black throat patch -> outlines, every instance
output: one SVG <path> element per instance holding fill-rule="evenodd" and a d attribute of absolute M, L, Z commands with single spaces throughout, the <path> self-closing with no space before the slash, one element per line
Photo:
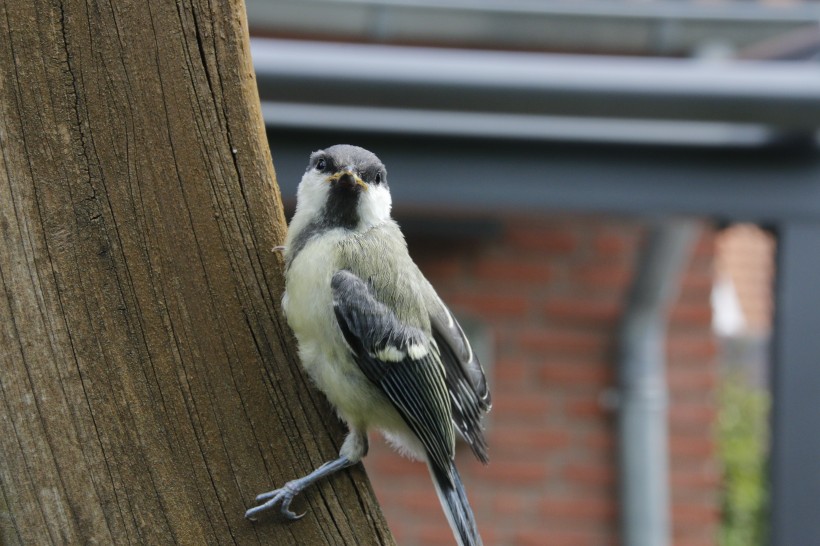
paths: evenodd
<path fill-rule="evenodd" d="M 331 184 L 327 200 L 321 214 L 322 222 L 326 224 L 328 228 L 334 228 L 339 227 L 349 229 L 354 229 L 359 223 L 358 207 L 360 194 L 361 190 L 355 186 L 353 188 L 347 187 L 343 184 L 337 182 Z"/>
<path fill-rule="evenodd" d="M 291 248 L 289 253 L 290 259 L 286 265 L 289 269 L 290 264 L 312 238 L 326 231 L 337 228 L 354 229 L 359 225 L 358 205 L 360 194 L 360 190 L 343 187 L 339 184 L 333 184 L 330 189 L 327 201 L 318 218 L 304 227 L 291 243 Z"/>

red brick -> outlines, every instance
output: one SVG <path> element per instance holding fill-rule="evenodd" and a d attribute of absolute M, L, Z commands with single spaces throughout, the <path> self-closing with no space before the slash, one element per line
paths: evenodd
<path fill-rule="evenodd" d="M 714 283 L 713 275 L 700 272 L 687 272 L 683 277 L 681 281 L 681 299 L 704 299 L 708 302 Z"/>
<path fill-rule="evenodd" d="M 720 518 L 720 511 L 718 507 L 710 503 L 689 503 L 685 504 L 677 503 L 673 503 L 671 508 L 672 514 L 672 519 L 675 527 L 679 526 L 683 527 L 695 525 L 714 524 L 718 522 Z"/>
<path fill-rule="evenodd" d="M 614 339 L 614 332 L 611 336 L 605 336 L 591 332 L 583 332 L 568 330 L 539 330 L 532 329 L 522 331 L 518 336 L 518 340 L 521 347 L 528 350 L 535 351 L 541 354 L 545 352 L 578 354 L 583 355 L 600 355 L 613 345 Z"/>
<path fill-rule="evenodd" d="M 679 304 L 674 306 L 670 314 L 670 321 L 676 324 L 680 324 L 700 326 L 710 326 L 712 319 L 712 310 L 707 300 L 699 304 Z"/>
<path fill-rule="evenodd" d="M 562 474 L 566 480 L 579 484 L 592 485 L 613 485 L 615 478 L 615 461 L 610 464 L 598 463 L 569 463 L 563 470 Z"/>
<path fill-rule="evenodd" d="M 617 301 L 607 301 L 585 300 L 577 298 L 556 298 L 544 305 L 544 309 L 547 316 L 559 321 L 597 324 L 610 326 L 616 323 L 622 314 L 622 304 Z"/>
<path fill-rule="evenodd" d="M 517 490 L 516 493 L 494 492 L 491 497 L 491 512 L 498 517 L 513 516 L 517 516 L 521 514 L 526 514 L 530 509 L 531 501 Z"/>
<path fill-rule="evenodd" d="M 536 487 L 546 481 L 548 474 L 547 465 L 545 461 L 540 460 L 536 461 L 518 461 L 513 464 L 491 464 L 483 468 L 480 474 L 475 477 L 486 480 L 502 484 L 520 486 Z M 472 463 L 470 466 L 481 463 Z"/>
<path fill-rule="evenodd" d="M 434 489 L 431 483 L 423 483 L 424 487 L 413 488 L 405 487 L 402 491 L 399 503 L 402 509 L 407 513 L 411 513 L 418 517 L 426 519 L 436 517 L 441 511 L 440 504 Z M 446 524 L 446 520 L 441 522 Z"/>
<path fill-rule="evenodd" d="M 541 530 L 517 530 L 514 540 L 514 546 L 543 546 L 549 543 L 551 533 L 546 529 Z"/>
<path fill-rule="evenodd" d="M 509 244 L 518 249 L 528 251 L 534 251 L 552 254 L 569 254 L 575 251 L 578 242 L 576 234 L 570 231 L 566 231 L 559 229 L 535 229 L 528 227 L 514 227 L 507 230 L 506 239 Z"/>
<path fill-rule="evenodd" d="M 667 351 L 670 358 L 681 357 L 686 357 L 696 359 L 708 359 L 716 356 L 717 352 L 716 342 L 714 336 L 694 335 L 679 335 L 670 335 L 667 341 Z"/>
<path fill-rule="evenodd" d="M 715 241 L 713 233 L 711 230 L 704 230 L 694 246 L 692 253 L 695 258 L 712 258 L 715 253 Z"/>
<path fill-rule="evenodd" d="M 419 544 L 434 546 L 452 546 L 454 539 L 451 529 L 446 523 L 443 525 L 432 525 L 426 524 L 420 527 L 418 531 Z"/>
<path fill-rule="evenodd" d="M 459 279 L 463 271 L 463 266 L 461 261 L 457 259 L 437 259 L 430 259 L 419 262 L 420 269 L 424 272 L 425 276 L 431 280 L 435 284 L 442 282 Z"/>
<path fill-rule="evenodd" d="M 721 476 L 719 471 L 714 467 L 710 465 L 701 465 L 697 468 L 680 469 L 673 463 L 670 473 L 670 480 L 674 489 L 692 489 L 690 490 L 702 489 L 713 490 L 719 486 L 721 482 Z"/>
<path fill-rule="evenodd" d="M 492 453 L 507 451 L 514 451 L 529 450 L 539 452 L 565 447 L 569 444 L 570 436 L 566 429 L 546 429 L 542 427 L 530 427 L 516 425 L 512 426 L 497 427 L 490 430 L 489 441 Z"/>
<path fill-rule="evenodd" d="M 635 241 L 633 237 L 628 237 L 620 234 L 604 233 L 596 236 L 593 241 L 593 248 L 599 254 L 606 256 L 621 256 L 629 252 L 635 245 Z"/>
<path fill-rule="evenodd" d="M 534 283 L 540 285 L 546 284 L 552 277 L 552 268 L 542 263 L 528 263 L 513 259 L 506 260 L 498 259 L 484 259 L 478 263 L 473 271 L 477 278 L 485 280 L 503 283 Z"/>
<path fill-rule="evenodd" d="M 543 365 L 539 373 L 539 377 L 545 384 L 550 385 L 580 387 L 585 387 L 591 389 L 599 389 L 612 383 L 614 379 L 615 371 L 613 366 L 602 364 L 592 364 L 584 362 L 565 362 L 550 362 Z"/>
<path fill-rule="evenodd" d="M 578 532 L 570 531 L 568 537 L 568 532 L 563 530 L 559 531 L 555 529 L 532 530 L 528 529 L 518 531 L 515 536 L 515 546 L 553 546 L 559 544 L 563 546 L 587 546 L 588 537 L 581 536 Z"/>
<path fill-rule="evenodd" d="M 531 365 L 524 361 L 519 359 L 505 358 L 501 357 L 495 363 L 493 371 L 493 380 L 496 388 L 508 384 L 519 384 L 527 381 L 531 375 Z"/>
<path fill-rule="evenodd" d="M 670 353 L 668 350 L 666 356 L 669 370 L 675 369 L 708 370 L 716 370 L 717 362 L 716 357 L 702 357 L 698 358 L 680 354 Z"/>
<path fill-rule="evenodd" d="M 705 459 L 710 459 L 716 455 L 716 442 L 711 436 L 690 436 L 672 435 L 670 438 L 670 452 L 673 457 L 683 457 Z"/>
<path fill-rule="evenodd" d="M 497 520 L 489 521 L 485 519 L 480 519 L 477 523 L 483 542 L 488 546 L 502 544 L 499 540 L 499 538 L 495 530 L 495 526 L 497 525 Z M 451 545 L 455 543 L 454 540 Z"/>
<path fill-rule="evenodd" d="M 547 498 L 542 500 L 539 505 L 542 516 L 549 519 L 568 520 L 580 520 L 587 524 L 595 520 L 603 520 L 607 521 L 614 520 L 617 514 L 617 507 L 614 498 L 603 498 L 583 499 L 563 497 L 559 498 Z"/>
<path fill-rule="evenodd" d="M 396 531 L 393 526 L 391 519 L 394 514 L 402 514 L 406 512 L 401 506 L 402 496 L 401 492 L 397 490 L 395 486 L 391 484 L 387 487 L 385 487 L 387 480 L 380 480 L 377 476 L 375 479 L 371 478 L 376 496 L 381 507 L 390 525 L 391 530 Z M 383 485 L 378 482 L 385 482 Z"/>
<path fill-rule="evenodd" d="M 483 316 L 490 317 L 518 317 L 527 313 L 529 306 L 529 300 L 523 296 L 469 293 L 462 293 L 450 295 L 448 302 L 450 306 L 469 310 Z"/>
<path fill-rule="evenodd" d="M 419 478 L 424 477 L 428 477 L 428 472 L 425 464 L 416 461 L 412 461 L 396 453 L 373 453 L 365 459 L 366 464 L 366 468 L 371 468 L 374 472 L 391 477 L 391 479 L 395 479 L 403 477 Z"/>
<path fill-rule="evenodd" d="M 543 417 L 548 413 L 550 405 L 550 400 L 544 392 L 530 392 L 526 393 L 506 392 L 498 392 L 493 395 L 493 407 L 492 412 L 493 416 L 509 415 L 515 417 Z"/>
<path fill-rule="evenodd" d="M 717 408 L 715 403 L 707 401 L 697 402 L 673 401 L 669 409 L 669 417 L 670 423 L 674 426 L 706 427 L 715 424 L 717 417 Z"/>
<path fill-rule="evenodd" d="M 687 267 L 687 272 L 692 273 L 708 275 L 714 275 L 714 256 L 700 255 L 695 254 L 690 260 Z"/>
<path fill-rule="evenodd" d="M 570 273 L 570 278 L 573 283 L 583 288 L 604 288 L 608 290 L 615 290 L 619 293 L 624 293 L 633 278 L 633 272 L 630 268 L 608 265 L 594 264 L 575 268 Z"/>
<path fill-rule="evenodd" d="M 604 406 L 601 402 L 600 398 L 596 392 L 595 396 L 583 398 L 573 398 L 566 401 L 565 406 L 566 413 L 572 417 L 584 419 L 604 419 L 614 415 L 614 411 Z"/>
<path fill-rule="evenodd" d="M 401 518 L 400 514 L 390 514 L 388 509 L 383 507 L 388 526 L 397 544 L 406 544 L 410 543 L 410 529 Z"/>
<path fill-rule="evenodd" d="M 607 544 L 602 533 L 591 530 L 584 530 L 556 529 L 552 527 L 544 525 L 542 529 L 534 529 L 520 530 L 516 532 L 514 540 L 514 546 L 594 546 L 602 544 Z"/>
<path fill-rule="evenodd" d="M 717 540 L 714 535 L 716 531 L 710 529 L 708 533 L 709 536 L 700 537 L 696 537 L 674 536 L 674 542 L 675 546 L 715 546 Z"/>
<path fill-rule="evenodd" d="M 606 430 L 604 431 L 592 431 L 586 434 L 582 441 L 583 445 L 594 450 L 599 451 L 610 452 L 616 448 L 616 436 L 613 430 Z"/>
<path fill-rule="evenodd" d="M 670 366 L 667 372 L 667 379 L 670 390 L 674 392 L 690 391 L 701 392 L 707 392 L 712 391 L 717 388 L 718 382 L 718 375 L 716 366 L 694 368 L 690 367 Z"/>

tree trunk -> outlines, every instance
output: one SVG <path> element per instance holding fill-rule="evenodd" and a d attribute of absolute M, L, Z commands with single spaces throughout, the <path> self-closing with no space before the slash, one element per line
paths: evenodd
<path fill-rule="evenodd" d="M 162 543 L 393 544 L 362 467 L 334 477 L 295 500 L 294 508 L 308 512 L 303 520 L 286 524 L 274 515 L 253 525 L 242 517 L 256 494 L 307 472 L 336 454 L 344 430 L 301 373 L 290 332 L 281 314 L 282 258 L 270 249 L 283 241 L 285 222 L 261 119 L 242 0 L 129 1 L 125 0 L 0 0 L 0 471 L 0 544 L 157 544 Z"/>

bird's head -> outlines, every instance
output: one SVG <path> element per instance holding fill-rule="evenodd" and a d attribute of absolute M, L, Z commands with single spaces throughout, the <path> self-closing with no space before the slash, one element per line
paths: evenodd
<path fill-rule="evenodd" d="M 305 173 L 299 186 L 297 197 L 297 213 L 302 213 L 329 228 L 340 227 L 361 231 L 384 222 L 390 218 L 391 198 L 387 183 L 386 168 L 375 154 L 360 147 L 348 145 L 337 145 L 312 153 Z"/>

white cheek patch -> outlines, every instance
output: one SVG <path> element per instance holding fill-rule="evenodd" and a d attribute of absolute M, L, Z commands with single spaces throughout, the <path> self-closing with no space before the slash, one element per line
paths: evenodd
<path fill-rule="evenodd" d="M 362 228 L 366 228 L 377 225 L 389 220 L 392 204 L 392 200 L 388 189 L 383 185 L 376 185 L 370 184 L 368 189 L 360 194 L 359 208 L 360 224 Z"/>
<path fill-rule="evenodd" d="M 322 209 L 326 202 L 329 192 L 329 185 L 324 181 L 324 177 L 312 171 L 308 171 L 303 177 L 298 187 L 297 194 L 297 204 L 295 213 L 289 225 L 287 246 L 291 242 L 293 237 L 313 221 L 320 216 Z"/>
<path fill-rule="evenodd" d="M 330 186 L 326 181 L 326 177 L 321 174 L 313 172 L 308 172 L 303 177 L 297 191 L 297 213 L 313 219 L 317 216 L 324 206 L 328 197 Z"/>

